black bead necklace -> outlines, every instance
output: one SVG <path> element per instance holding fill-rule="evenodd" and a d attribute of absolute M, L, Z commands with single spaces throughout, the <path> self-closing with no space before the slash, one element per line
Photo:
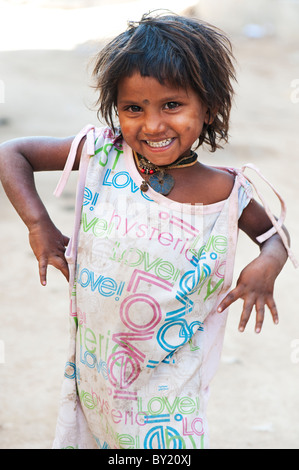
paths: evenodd
<path fill-rule="evenodd" d="M 143 180 L 140 186 L 140 191 L 146 192 L 149 188 L 149 186 L 157 192 L 164 195 L 164 196 L 168 195 L 173 188 L 175 183 L 173 176 L 165 172 L 167 171 L 165 170 L 172 169 L 188 167 L 194 165 L 197 161 L 197 154 L 191 150 L 191 154 L 187 156 L 179 157 L 176 161 L 169 165 L 163 166 L 158 166 L 154 164 L 148 160 L 144 157 L 133 151 L 134 158 L 137 166 L 141 173 L 145 175 L 149 175 L 149 181 Z"/>

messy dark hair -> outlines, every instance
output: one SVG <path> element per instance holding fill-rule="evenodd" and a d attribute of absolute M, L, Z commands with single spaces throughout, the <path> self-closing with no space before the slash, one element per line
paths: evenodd
<path fill-rule="evenodd" d="M 222 31 L 207 23 L 195 19 L 172 14 L 159 14 L 153 17 L 151 13 L 143 15 L 140 22 L 130 22 L 126 31 L 119 35 L 105 46 L 96 57 L 94 71 L 99 97 L 97 102 L 98 114 L 104 118 L 108 125 L 114 129 L 113 117 L 117 112 L 117 103 L 118 83 L 122 78 L 131 76 L 138 71 L 142 76 L 155 78 L 162 84 L 186 88 L 191 87 L 198 95 L 204 105 L 208 107 L 211 123 L 204 125 L 198 141 L 198 146 L 204 143 L 208 144 L 212 152 L 221 146 L 219 142 L 228 140 L 229 117 L 232 103 L 233 89 L 231 83 L 235 78 L 231 43 Z"/>

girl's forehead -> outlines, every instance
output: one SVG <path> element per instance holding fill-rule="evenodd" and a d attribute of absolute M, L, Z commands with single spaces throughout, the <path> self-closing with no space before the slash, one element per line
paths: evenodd
<path fill-rule="evenodd" d="M 161 83 L 154 77 L 144 77 L 139 74 L 136 74 L 129 77 L 124 77 L 119 83 L 117 97 L 117 105 L 119 108 L 131 105 L 137 105 L 142 107 L 166 105 L 166 103 L 175 102 L 188 105 L 192 102 L 194 106 L 202 107 L 203 103 L 198 93 L 192 87 L 181 87 L 177 85 L 173 85 L 169 82 Z"/>
<path fill-rule="evenodd" d="M 142 76 L 139 72 L 135 72 L 135 73 L 129 76 L 124 77 L 119 81 L 118 86 L 118 94 L 125 94 L 144 95 L 144 102 L 148 101 L 147 96 L 156 95 L 164 95 L 164 94 L 172 96 L 180 95 L 184 95 L 188 92 L 189 86 L 184 87 L 166 80 L 162 82 L 153 76 Z"/>

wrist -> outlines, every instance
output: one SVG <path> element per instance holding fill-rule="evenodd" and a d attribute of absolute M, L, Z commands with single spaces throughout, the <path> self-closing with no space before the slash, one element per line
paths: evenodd
<path fill-rule="evenodd" d="M 262 245 L 259 257 L 261 261 L 265 266 L 269 266 L 272 270 L 278 274 L 282 269 L 287 260 L 288 256 L 287 251 L 278 235 L 274 235 Z"/>
<path fill-rule="evenodd" d="M 36 230 L 40 229 L 40 228 L 50 224 L 53 225 L 53 223 L 50 218 L 49 214 L 47 212 L 41 211 L 43 212 L 37 212 L 33 215 L 32 213 L 31 216 L 25 220 L 24 221 L 26 226 L 30 234 Z"/>

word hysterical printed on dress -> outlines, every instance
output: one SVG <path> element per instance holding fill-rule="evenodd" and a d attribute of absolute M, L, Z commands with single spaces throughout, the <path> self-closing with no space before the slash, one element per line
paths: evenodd
<path fill-rule="evenodd" d="M 89 153 L 80 203 L 76 210 L 80 215 L 79 233 L 72 238 L 73 260 L 69 262 L 73 273 L 70 289 L 71 305 L 71 336 L 69 358 L 66 366 L 54 448 L 153 449 L 197 449 L 208 447 L 206 406 L 210 381 L 217 367 L 221 351 L 226 315 L 214 313 L 221 297 L 229 289 L 236 241 L 237 220 L 251 196 L 250 187 L 241 175 L 236 174 L 234 187 L 229 199 L 209 206 L 181 204 L 155 192 L 151 187 L 145 194 L 139 189 L 142 179 L 135 166 L 132 152 L 117 133 L 113 134 L 109 128 L 94 129 L 94 151 Z"/>

